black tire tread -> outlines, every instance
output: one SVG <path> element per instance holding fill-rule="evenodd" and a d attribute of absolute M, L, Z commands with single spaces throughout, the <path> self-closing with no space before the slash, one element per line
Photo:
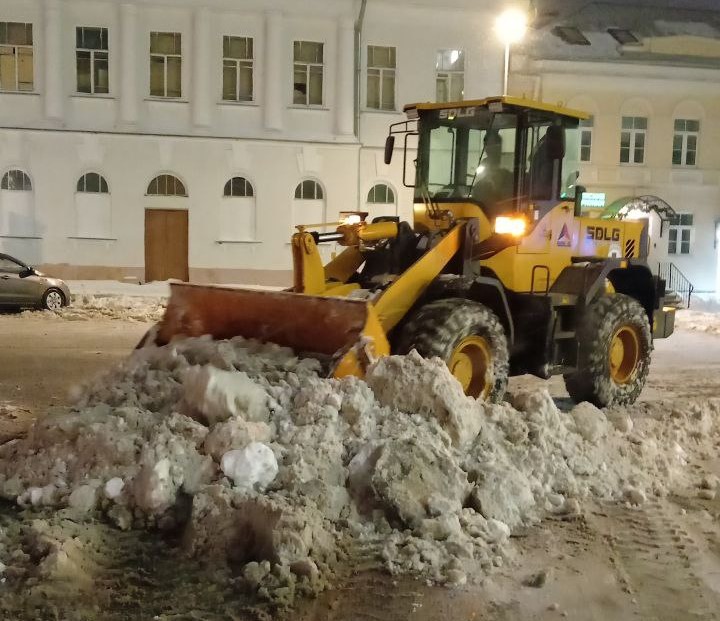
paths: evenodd
<path fill-rule="evenodd" d="M 607 407 L 615 405 L 629 405 L 635 402 L 644 387 L 649 370 L 650 358 L 653 347 L 650 327 L 646 311 L 634 298 L 621 294 L 609 294 L 603 296 L 589 306 L 582 320 L 577 335 L 579 348 L 577 370 L 564 376 L 565 384 L 570 397 L 576 402 L 588 401 L 599 407 Z M 637 371 L 633 380 L 621 385 L 614 382 L 610 376 L 608 354 L 612 336 L 621 325 L 629 323 L 639 328 L 641 339 L 641 355 Z"/>
<path fill-rule="evenodd" d="M 447 363 L 457 343 L 465 337 L 475 334 L 485 337 L 492 348 L 494 385 L 488 396 L 488 401 L 499 402 L 505 394 L 509 372 L 509 356 L 507 340 L 503 326 L 495 314 L 487 307 L 471 300 L 453 297 L 436 300 L 422 306 L 401 329 L 396 348 L 398 354 L 408 354 L 413 348 L 424 358 L 439 357 Z"/>

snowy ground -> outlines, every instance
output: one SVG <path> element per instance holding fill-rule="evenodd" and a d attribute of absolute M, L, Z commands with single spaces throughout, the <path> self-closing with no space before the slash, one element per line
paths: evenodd
<path fill-rule="evenodd" d="M 579 498 L 578 510 L 551 510 L 565 501 L 549 492 L 533 492 L 549 504 L 544 521 L 514 526 L 512 539 L 501 543 L 487 568 L 470 574 L 462 564 L 442 569 L 459 583 L 453 588 L 431 586 L 400 574 L 389 579 L 372 546 L 346 548 L 347 559 L 334 568 L 333 586 L 313 600 L 302 600 L 289 618 L 305 620 L 377 619 L 559 619 L 716 619 L 720 584 L 720 531 L 716 525 L 720 510 L 712 475 L 720 473 L 712 398 L 720 396 L 720 336 L 683 330 L 666 341 L 658 341 L 644 403 L 631 409 L 635 430 L 623 428 L 624 412 L 609 417 L 616 429 L 577 426 L 586 414 L 554 414 L 545 401 L 515 402 L 519 410 L 499 411 L 498 448 L 537 420 L 552 435 L 532 448 L 546 465 L 522 477 L 558 476 L 557 464 L 582 457 L 570 470 L 595 468 L 595 490 Z M 6 618 L 57 618 L 74 618 L 107 619 L 259 619 L 266 613 L 247 592 L 247 584 L 222 565 L 206 565 L 178 554 L 177 533 L 143 535 L 143 531 L 122 532 L 101 522 L 88 525 L 71 513 L 29 512 L 22 521 L 9 505 L 0 508 L 0 558 L 8 567 L 2 600 Z M 144 323 L 105 318 L 63 323 L 40 314 L 0 317 L 4 348 L 0 352 L 0 417 L 13 418 L 16 428 L 51 405 L 70 402 L 64 389 L 121 359 L 147 327 Z M 346 389 L 338 403 L 321 382 L 297 403 L 273 442 L 299 448 L 279 460 L 284 490 L 291 480 L 304 480 L 304 493 L 328 482 L 329 471 L 318 479 L 303 479 L 315 467 L 311 430 L 323 423 L 325 414 L 307 406 L 325 395 L 325 407 L 357 398 Z M 614 471 L 635 467 L 634 482 L 651 481 L 669 494 L 656 495 L 645 482 L 640 506 L 619 502 L 600 492 Z M 423 408 L 415 397 L 430 384 L 426 381 L 418 388 L 399 389 L 397 376 L 386 389 L 380 378 L 372 385 L 378 400 L 403 410 Z M 512 381 L 511 392 L 547 387 L 562 411 L 571 409 L 561 381 L 541 382 L 526 377 Z M 432 554 L 456 553 L 441 536 L 432 535 L 424 563 L 433 568 Z M 477 473 L 502 454 L 490 446 L 481 450 Z M 385 486 L 384 499 L 405 511 L 414 506 Z M 483 532 L 473 544 L 481 561 L 492 532 Z M 398 439 L 403 428 L 399 418 L 380 435 Z M 551 440 L 568 434 L 573 441 L 555 454 Z M 606 473 L 594 456 L 595 444 L 607 453 Z M 420 434 L 432 420 L 421 417 L 409 424 Z M 434 530 L 453 526 L 430 521 L 413 528 Z M 101 464 L 119 448 L 113 443 L 96 458 Z M 390 559 L 415 566 L 411 555 L 404 560 L 396 547 Z M 458 431 L 457 421 L 439 420 L 446 432 Z M 352 431 L 357 439 L 372 438 L 372 428 Z M 158 497 L 139 494 L 145 503 L 142 516 Z M 144 430 L 134 441 L 138 447 L 153 435 Z M 88 606 L 63 604 L 68 593 Z M 508 483 L 509 462 L 503 463 L 503 482 Z M 613 487 L 623 497 L 628 480 Z M 341 449 L 354 454 L 357 440 Z M 326 435 L 322 451 L 336 441 Z M 1 557 L 5 540 L 11 556 Z M 527 464 L 512 462 L 522 473 Z M 46 522 L 31 522 L 33 517 L 44 517 Z M 224 539 L 230 549 L 238 541 Z M 100 433 L 97 424 L 86 433 Z M 101 388 L 111 390 L 117 379 Z M 127 481 L 136 475 L 124 470 Z M 218 533 L 229 527 L 218 523 Z"/>

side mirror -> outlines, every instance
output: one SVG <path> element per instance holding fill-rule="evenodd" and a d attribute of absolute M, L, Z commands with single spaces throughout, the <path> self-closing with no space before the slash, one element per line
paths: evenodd
<path fill-rule="evenodd" d="M 19 277 L 22 278 L 26 278 L 30 276 L 34 275 L 35 271 L 32 267 L 28 266 L 24 266 L 26 267 L 19 273 Z"/>
<path fill-rule="evenodd" d="M 563 126 L 553 125 L 547 129 L 547 140 L 548 154 L 551 160 L 562 160 L 565 156 L 565 132 Z"/>
<path fill-rule="evenodd" d="M 384 163 L 387 165 L 391 164 L 394 147 L 395 141 L 395 135 L 388 135 L 385 142 L 384 153 Z"/>

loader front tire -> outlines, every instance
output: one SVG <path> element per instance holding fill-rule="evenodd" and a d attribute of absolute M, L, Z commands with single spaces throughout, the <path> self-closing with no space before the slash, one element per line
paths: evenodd
<path fill-rule="evenodd" d="M 445 361 L 451 372 L 459 381 L 467 395 L 493 402 L 499 402 L 505 394 L 509 370 L 508 344 L 504 329 L 499 319 L 490 309 L 479 303 L 461 298 L 448 298 L 431 302 L 421 307 L 401 329 L 397 343 L 396 352 L 407 355 L 413 348 L 424 358 L 438 357 Z"/>
<path fill-rule="evenodd" d="M 564 376 L 565 384 L 571 398 L 577 402 L 587 401 L 599 407 L 607 407 L 617 405 L 631 405 L 638 398 L 646 382 L 653 347 L 650 327 L 646 311 L 634 298 L 620 294 L 609 294 L 601 297 L 587 308 L 578 330 L 578 361 L 577 370 Z"/>

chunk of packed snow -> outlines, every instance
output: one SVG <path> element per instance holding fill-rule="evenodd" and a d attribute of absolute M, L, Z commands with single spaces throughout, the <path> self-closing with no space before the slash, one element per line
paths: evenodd
<path fill-rule="evenodd" d="M 200 415 L 207 424 L 211 426 L 232 416 L 241 416 L 250 421 L 267 420 L 268 415 L 267 402 L 267 393 L 243 372 L 225 371 L 206 364 L 206 366 L 190 368 L 184 375 L 185 402 Z"/>
<path fill-rule="evenodd" d="M 221 467 L 225 475 L 232 479 L 237 488 L 249 490 L 255 489 L 264 490 L 274 480 L 278 473 L 278 464 L 272 449 L 260 442 L 253 442 L 244 448 L 229 451 L 222 456 Z"/>

